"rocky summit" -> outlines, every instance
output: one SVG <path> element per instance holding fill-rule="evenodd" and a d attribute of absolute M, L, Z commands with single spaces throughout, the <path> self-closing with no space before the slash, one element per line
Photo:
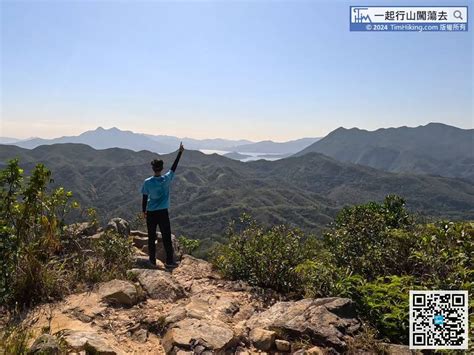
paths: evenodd
<path fill-rule="evenodd" d="M 363 353 L 350 348 L 351 341 L 360 332 L 361 324 L 356 314 L 353 302 L 346 298 L 329 298 L 292 300 L 284 299 L 272 291 L 250 286 L 244 282 L 225 280 L 215 271 L 210 263 L 187 255 L 182 255 L 174 237 L 174 247 L 181 260 L 177 269 L 168 272 L 160 262 L 156 270 L 143 267 L 146 256 L 141 249 L 145 246 L 143 232 L 131 231 L 121 220 L 114 220 L 110 226 L 134 240 L 136 252 L 136 267 L 130 270 L 127 280 L 113 280 L 98 284 L 89 292 L 70 295 L 60 302 L 41 305 L 30 311 L 23 323 L 37 335 L 31 341 L 30 354 L 61 354 L 65 346 L 68 354 L 234 354 L 269 353 L 326 354 Z M 387 344 L 385 348 L 387 354 L 411 354 L 407 347 Z M 49 329 L 49 334 L 42 334 L 43 329 Z"/>

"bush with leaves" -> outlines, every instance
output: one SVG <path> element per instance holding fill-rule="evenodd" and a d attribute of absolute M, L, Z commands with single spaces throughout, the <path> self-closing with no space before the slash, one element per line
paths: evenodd
<path fill-rule="evenodd" d="M 2 271 L 0 277 L 0 298 L 4 303 L 17 302 L 22 304 L 37 299 L 45 299 L 61 294 L 68 283 L 64 281 L 67 273 L 59 256 L 61 252 L 61 240 L 65 214 L 73 208 L 77 208 L 77 203 L 71 201 L 72 193 L 60 188 L 55 189 L 49 193 L 46 186 L 51 182 L 51 172 L 42 164 L 37 164 L 25 184 L 23 177 L 23 170 L 19 167 L 17 158 L 9 161 L 7 166 L 0 174 L 1 188 L 0 216 L 1 226 L 0 257 L 2 264 Z"/>
<path fill-rule="evenodd" d="M 313 259 L 305 261 L 297 266 L 295 270 L 298 274 L 301 281 L 302 296 L 315 298 L 319 297 L 336 296 L 352 298 L 359 293 L 358 289 L 366 280 L 359 275 L 353 275 L 348 268 L 337 267 L 332 261 L 332 257 L 327 255 L 327 251 L 321 248 L 321 253 L 326 255 L 322 257 L 318 255 Z"/>
<path fill-rule="evenodd" d="M 28 354 L 29 346 L 30 341 L 33 335 L 31 330 L 24 326 L 12 323 L 8 323 L 8 324 L 0 329 L 0 354 Z"/>
<path fill-rule="evenodd" d="M 388 337 L 391 341 L 405 343 L 408 341 L 409 312 L 409 290 L 413 290 L 421 287 L 415 285 L 415 279 L 411 276 L 387 276 L 385 277 L 380 277 L 373 281 L 361 284 L 357 289 L 357 293 L 354 296 L 360 316 L 368 320 L 383 336 Z"/>
<path fill-rule="evenodd" d="M 393 341 L 406 341 L 408 321 L 408 289 L 439 289 L 450 290 L 463 289 L 473 291 L 474 261 L 474 224 L 470 222 L 440 222 L 417 225 L 405 209 L 403 199 L 395 196 L 388 196 L 382 204 L 373 202 L 366 204 L 343 209 L 325 237 L 326 245 L 332 256 L 336 268 L 347 268 L 347 274 L 361 277 L 364 282 L 351 288 L 351 297 L 356 301 L 360 314 L 384 335 Z M 336 286 L 348 280 L 346 276 L 334 272 L 333 288 L 327 295 L 344 295 L 343 288 Z"/>
<path fill-rule="evenodd" d="M 397 196 L 388 195 L 383 204 L 374 202 L 345 208 L 338 214 L 330 230 L 325 235 L 325 243 L 334 257 L 334 261 L 338 267 L 348 267 L 351 271 L 371 280 L 379 276 L 401 273 L 409 269 L 406 262 L 408 258 L 412 242 L 406 233 L 391 233 L 391 231 L 399 229 L 409 229 L 412 225 L 412 220 L 404 207 L 404 200 Z"/>
<path fill-rule="evenodd" d="M 83 275 L 84 282 L 94 282 L 107 281 L 116 278 L 126 278 L 127 270 L 131 269 L 133 265 L 133 244 L 130 239 L 111 231 L 107 231 L 98 239 L 91 240 L 91 252 L 83 264 L 77 265 L 77 270 L 81 270 Z"/>
<path fill-rule="evenodd" d="M 52 182 L 51 173 L 43 164 L 37 164 L 28 179 L 24 179 L 22 170 L 19 166 L 17 159 L 12 159 L 0 174 L 1 189 L 0 212 L 0 301 L 2 305 L 25 306 L 42 301 L 47 301 L 58 298 L 72 291 L 81 282 L 92 282 L 99 278 L 104 279 L 126 274 L 124 269 L 131 265 L 131 254 L 132 248 L 130 242 L 121 236 L 107 234 L 98 241 L 91 241 L 68 232 L 65 223 L 65 217 L 70 211 L 79 207 L 78 203 L 72 200 L 72 193 L 61 187 L 51 189 L 48 184 Z M 88 210 L 89 216 L 94 220 L 94 210 Z M 95 270 L 95 274 L 87 271 Z M 100 278 L 96 275 L 100 272 Z"/>
<path fill-rule="evenodd" d="M 180 246 L 185 254 L 193 255 L 194 252 L 200 247 L 201 243 L 201 241 L 199 240 L 188 238 L 185 236 L 179 236 L 178 239 L 179 246 Z"/>
<path fill-rule="evenodd" d="M 370 325 L 376 329 L 381 337 L 396 342 L 406 342 L 408 322 L 408 290 L 413 289 L 441 289 L 450 290 L 463 289 L 473 292 L 474 261 L 474 222 L 442 222 L 417 224 L 414 217 L 407 212 L 403 198 L 391 195 L 382 203 L 372 202 L 342 209 L 321 242 L 305 236 L 299 231 L 281 226 L 265 229 L 249 218 L 247 226 L 238 231 L 234 227 L 230 230 L 228 242 L 215 250 L 213 259 L 218 268 L 228 277 L 247 280 L 254 284 L 291 294 L 309 297 L 327 297 L 334 296 L 349 297 L 355 301 L 360 316 Z"/>
<path fill-rule="evenodd" d="M 235 224 L 231 225 L 228 232 L 228 243 L 220 246 L 214 251 L 211 259 L 216 267 L 226 276 L 233 279 L 247 280 L 250 284 L 273 289 L 277 291 L 289 293 L 300 293 L 301 281 L 296 269 L 298 265 L 315 256 L 318 249 L 318 242 L 314 237 L 306 235 L 299 230 L 283 226 L 275 226 L 268 229 L 263 227 L 247 215 L 243 215 L 240 220 L 241 226 L 239 231 Z"/>
<path fill-rule="evenodd" d="M 465 289 L 474 292 L 474 222 L 447 222 L 439 221 L 439 222 L 422 225 L 417 226 L 412 235 L 414 242 L 409 258 L 409 263 L 411 272 L 416 278 L 419 283 L 431 289 Z"/>

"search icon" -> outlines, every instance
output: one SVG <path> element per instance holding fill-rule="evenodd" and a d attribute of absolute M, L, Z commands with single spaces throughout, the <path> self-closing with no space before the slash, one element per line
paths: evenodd
<path fill-rule="evenodd" d="M 454 18 L 459 19 L 463 21 L 463 19 L 462 14 L 460 10 L 455 10 L 453 14 Z"/>

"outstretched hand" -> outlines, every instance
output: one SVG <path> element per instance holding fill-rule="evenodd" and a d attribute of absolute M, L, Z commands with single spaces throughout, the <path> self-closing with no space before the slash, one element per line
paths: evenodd
<path fill-rule="evenodd" d="M 175 172 L 180 158 L 181 157 L 181 153 L 184 151 L 184 147 L 181 141 L 179 149 L 179 153 L 178 153 L 174 162 L 170 170 L 174 172 Z"/>

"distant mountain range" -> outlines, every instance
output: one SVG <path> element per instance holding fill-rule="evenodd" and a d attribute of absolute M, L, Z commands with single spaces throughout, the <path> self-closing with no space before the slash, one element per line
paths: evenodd
<path fill-rule="evenodd" d="M 79 143 L 86 144 L 96 149 L 104 149 L 116 147 L 130 149 L 135 151 L 148 150 L 155 152 L 169 152 L 177 148 L 172 148 L 167 144 L 152 139 L 142 134 L 138 134 L 130 131 L 123 131 L 115 127 L 108 129 L 99 127 L 95 130 L 87 131 L 77 136 L 64 136 L 57 138 L 50 139 L 36 138 L 14 142 L 13 144 L 23 148 L 32 149 L 42 145 L 48 145 L 60 143 Z"/>
<path fill-rule="evenodd" d="M 16 142 L 20 141 L 20 139 L 9 137 L 0 137 L 0 144 L 12 144 Z"/>
<path fill-rule="evenodd" d="M 281 154 L 289 154 L 296 153 L 300 151 L 319 140 L 319 138 L 301 138 L 303 139 L 294 140 L 286 142 L 279 143 L 268 140 L 255 143 L 244 144 L 237 146 L 229 147 L 222 150 L 236 151 L 240 153 L 252 153 L 256 152 L 260 153 Z"/>
<path fill-rule="evenodd" d="M 381 129 L 374 131 L 368 131 L 355 128 L 350 129 L 338 128 L 320 140 L 312 144 L 297 154 L 299 156 L 312 152 L 318 152 L 343 162 L 349 162 L 368 166 L 386 171 L 436 175 L 468 179 L 474 182 L 474 129 L 462 129 L 439 123 L 431 123 L 426 125 L 412 128 L 408 127 Z"/>
<path fill-rule="evenodd" d="M 246 140 L 230 140 L 217 138 L 213 139 L 202 139 L 202 140 L 185 137 L 181 138 L 172 136 L 160 135 L 155 135 L 143 134 L 147 137 L 153 140 L 168 145 L 168 150 L 164 153 L 174 151 L 181 141 L 185 144 L 188 149 L 197 150 L 224 150 L 225 147 L 229 146 L 234 146 L 245 145 L 253 142 Z"/>
<path fill-rule="evenodd" d="M 342 127 L 333 131 L 323 138 L 305 138 L 284 142 L 263 141 L 259 142 L 252 142 L 248 140 L 205 139 L 180 138 L 172 136 L 143 134 L 114 128 L 106 129 L 99 127 L 95 130 L 87 131 L 77 136 L 67 136 L 51 139 L 34 138 L 19 140 L 9 137 L 0 137 L 0 143 L 11 144 L 30 149 L 46 144 L 67 143 L 79 143 L 86 144 L 96 149 L 121 148 L 137 151 L 145 150 L 162 154 L 173 152 L 182 140 L 187 149 L 200 150 L 206 153 L 216 152 L 232 159 L 244 161 L 261 159 L 276 160 L 293 155 L 300 156 L 310 152 L 321 153 L 340 161 L 359 164 L 390 172 L 403 172 L 461 178 L 474 181 L 474 129 L 462 129 L 439 123 L 431 123 L 424 126 L 391 128 L 368 131 L 356 128 L 347 129 Z"/>
<path fill-rule="evenodd" d="M 130 131 L 124 131 L 115 127 L 108 129 L 99 127 L 94 130 L 87 131 L 77 136 L 65 136 L 51 139 L 33 138 L 23 140 L 7 137 L 0 137 L 0 143 L 5 144 L 13 144 L 23 148 L 32 149 L 41 145 L 63 143 L 79 143 L 86 144 L 96 149 L 119 148 L 129 149 L 134 151 L 147 150 L 162 154 L 169 153 L 177 149 L 181 140 L 187 149 L 198 150 L 207 150 L 244 153 L 248 152 L 264 154 L 277 154 L 287 156 L 295 153 L 315 142 L 319 138 L 305 138 L 281 143 L 272 141 L 252 142 L 248 140 L 204 139 L 200 140 L 186 137 L 182 138 L 172 136 L 143 134 Z"/>
<path fill-rule="evenodd" d="M 474 219 L 474 183 L 450 178 L 386 172 L 350 163 L 344 163 L 318 153 L 309 153 L 301 156 L 287 158 L 276 161 L 257 161 L 244 163 L 215 154 L 207 155 L 197 151 L 186 150 L 178 167 L 176 181 L 172 189 L 171 213 L 174 232 L 193 238 L 212 240 L 221 240 L 228 222 L 245 211 L 268 225 L 284 223 L 296 226 L 310 232 L 318 231 L 329 223 L 343 205 L 383 199 L 390 192 L 406 197 L 410 209 L 427 216 Z M 55 144 L 41 146 L 31 150 L 12 145 L 0 145 L 0 160 L 4 165 L 9 158 L 19 157 L 21 165 L 28 173 L 37 162 L 42 162 L 52 170 L 55 183 L 73 191 L 77 199 L 85 206 L 97 207 L 102 222 L 117 215 L 132 220 L 140 211 L 140 188 L 143 180 L 151 174 L 150 161 L 159 156 L 155 153 L 115 148 L 96 150 L 84 144 Z M 160 156 L 165 160 L 165 168 L 169 167 L 175 157 L 174 153 Z"/>

